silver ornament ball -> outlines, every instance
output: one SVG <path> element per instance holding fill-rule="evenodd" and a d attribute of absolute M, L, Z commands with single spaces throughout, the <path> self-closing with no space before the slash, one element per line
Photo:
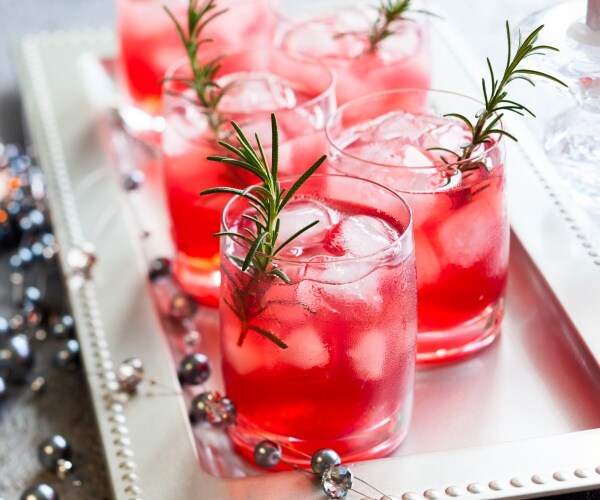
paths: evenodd
<path fill-rule="evenodd" d="M 257 465 L 262 467 L 269 468 L 276 466 L 281 461 L 281 448 L 279 444 L 270 440 L 263 440 L 257 444 L 254 450 L 254 459 Z"/>
<path fill-rule="evenodd" d="M 234 423 L 237 413 L 235 405 L 229 398 L 215 391 L 209 391 L 198 394 L 193 400 L 191 404 L 190 419 L 194 422 L 207 422 L 214 426 L 226 425 Z"/>
<path fill-rule="evenodd" d="M 321 483 L 323 491 L 331 498 L 337 499 L 346 497 L 353 484 L 353 475 L 350 469 L 346 465 L 340 464 L 339 465 L 335 465 L 325 470 L 322 475 Z"/>
<path fill-rule="evenodd" d="M 19 500 L 59 500 L 59 497 L 57 493 L 54 488 L 47 484 L 43 483 L 28 488 L 21 496 Z"/>
<path fill-rule="evenodd" d="M 194 315 L 197 309 L 197 305 L 195 301 L 191 296 L 184 293 L 176 293 L 172 298 L 170 304 L 170 314 L 174 319 L 179 320 L 190 318 Z"/>
<path fill-rule="evenodd" d="M 0 338 L 0 373 L 6 373 L 9 382 L 22 383 L 34 364 L 33 357 L 29 342 L 26 336 L 22 334 L 18 334 L 8 338 Z"/>
<path fill-rule="evenodd" d="M 311 467 L 314 473 L 320 476 L 329 468 L 335 465 L 339 465 L 341 461 L 340 457 L 333 449 L 324 448 L 317 451 L 312 455 L 311 460 Z"/>
<path fill-rule="evenodd" d="M 49 437 L 39 444 L 37 449 L 38 459 L 42 466 L 48 471 L 56 473 L 58 472 L 62 461 L 70 461 L 72 454 L 71 447 L 68 441 L 62 436 L 57 434 Z"/>
<path fill-rule="evenodd" d="M 178 370 L 178 376 L 182 385 L 199 385 L 205 382 L 209 377 L 211 373 L 211 366 L 208 357 L 201 353 L 196 353 L 185 356 L 180 362 Z"/>
<path fill-rule="evenodd" d="M 133 393 L 137 390 L 137 386 L 141 383 L 144 378 L 144 365 L 140 358 L 129 358 L 120 363 L 117 369 L 117 378 L 120 389 L 129 393 Z"/>

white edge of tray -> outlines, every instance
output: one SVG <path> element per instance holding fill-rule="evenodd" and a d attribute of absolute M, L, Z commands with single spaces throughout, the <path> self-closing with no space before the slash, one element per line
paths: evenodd
<path fill-rule="evenodd" d="M 146 281 L 139 242 L 134 235 L 135 223 L 113 173 L 100 174 L 94 193 L 89 192 L 89 206 L 93 208 L 96 194 L 101 193 L 103 203 L 118 210 L 97 246 L 98 261 L 91 280 L 70 293 L 89 384 L 115 496 L 120 499 L 192 499 L 239 498 L 256 499 L 323 498 L 323 493 L 301 474 L 289 472 L 226 480 L 211 476 L 199 467 L 187 414 L 174 367 Z M 354 473 L 391 494 L 407 498 L 439 498 L 468 495 L 467 491 L 480 491 L 479 498 L 524 498 L 600 487 L 600 428 L 537 439 L 355 463 Z M 66 277 L 73 275 L 66 258 L 69 249 L 86 243 L 91 228 L 82 226 L 100 216 L 75 196 L 71 183 L 72 167 L 68 162 L 76 158 L 82 170 L 110 170 L 106 157 L 102 165 L 93 165 L 102 154 L 99 142 L 89 135 L 94 126 L 82 113 L 68 122 L 62 121 L 51 98 L 41 48 L 54 44 L 65 48 L 84 45 L 109 52 L 114 49 L 114 35 L 109 30 L 49 33 L 27 36 L 21 44 L 21 85 L 29 130 L 40 162 L 47 175 L 49 201 L 56 233 L 62 247 L 61 258 Z M 600 268 L 587 245 L 598 245 L 566 211 L 552 174 L 537 167 L 545 163 L 533 143 L 517 148 L 530 160 L 525 170 L 526 182 L 512 182 L 510 200 L 513 228 L 534 260 L 580 334 L 588 352 L 582 352 L 582 360 L 597 368 L 600 350 L 592 303 L 600 294 Z M 118 363 L 131 355 L 143 358 L 151 377 L 160 381 L 165 391 L 149 394 L 143 391 L 125 405 L 113 402 L 113 372 Z M 435 24 L 454 51 L 464 49 L 442 22 Z M 89 154 L 70 144 L 73 138 L 85 139 Z M 561 250 L 578 259 L 576 267 L 561 261 Z M 545 220 L 540 221 L 538 211 L 528 208 L 542 203 Z M 553 227 L 541 240 L 536 227 Z M 118 277 L 119 283 L 106 283 L 108 277 Z"/>

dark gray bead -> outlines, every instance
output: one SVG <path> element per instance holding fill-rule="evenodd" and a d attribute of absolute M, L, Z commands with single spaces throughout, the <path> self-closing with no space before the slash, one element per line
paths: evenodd
<path fill-rule="evenodd" d="M 20 500 L 59 500 L 59 497 L 55 490 L 51 486 L 42 483 L 29 488 L 21 495 Z"/>
<path fill-rule="evenodd" d="M 0 372 L 6 373 L 9 381 L 21 384 L 31 369 L 34 361 L 29 342 L 26 336 L 21 333 L 12 337 L 6 338 L 0 338 Z"/>
<path fill-rule="evenodd" d="M 78 341 L 74 339 L 69 339 L 54 353 L 53 362 L 58 368 L 70 371 L 74 371 L 80 367 L 80 347 Z"/>
<path fill-rule="evenodd" d="M 209 377 L 211 373 L 211 366 L 208 357 L 205 355 L 200 353 L 196 353 L 185 356 L 180 362 L 178 372 L 179 379 L 182 385 L 198 385 L 204 383 Z"/>
<path fill-rule="evenodd" d="M 149 265 L 148 274 L 150 281 L 155 281 L 160 278 L 165 277 L 169 275 L 171 271 L 171 263 L 169 259 L 160 257 L 152 260 Z"/>
<path fill-rule="evenodd" d="M 128 191 L 134 190 L 140 187 L 145 181 L 145 177 L 144 173 L 140 170 L 134 169 L 126 174 L 123 179 L 123 188 Z"/>
<path fill-rule="evenodd" d="M 49 437 L 39 444 L 37 451 L 38 459 L 41 465 L 47 470 L 54 473 L 58 471 L 60 460 L 66 461 L 70 461 L 72 454 L 71 448 L 69 442 L 62 436 L 57 434 Z"/>
<path fill-rule="evenodd" d="M 333 449 L 324 448 L 317 451 L 312 455 L 311 460 L 311 467 L 313 471 L 320 477 L 326 470 L 332 466 L 337 465 L 341 463 L 340 457 Z"/>
<path fill-rule="evenodd" d="M 254 452 L 254 459 L 257 465 L 267 468 L 276 466 L 281 461 L 281 448 L 278 443 L 268 440 L 263 440 L 256 445 Z"/>

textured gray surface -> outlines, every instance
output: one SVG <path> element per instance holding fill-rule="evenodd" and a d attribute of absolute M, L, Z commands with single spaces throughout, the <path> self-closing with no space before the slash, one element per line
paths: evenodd
<path fill-rule="evenodd" d="M 25 487 L 42 481 L 54 485 L 62 500 L 88 499 L 95 500 L 111 498 L 101 450 L 85 381 L 81 372 L 73 373 L 62 372 L 51 366 L 51 355 L 58 346 L 56 341 L 48 340 L 35 345 L 36 362 L 33 373 L 43 375 L 47 381 L 47 390 L 42 396 L 34 396 L 26 387 L 10 386 L 8 399 L 0 406 L 0 497 L 9 500 L 17 499 Z M 108 26 L 113 22 L 113 6 L 110 0 L 0 0 L 0 139 L 9 142 L 24 143 L 16 70 L 16 49 L 19 40 L 24 34 L 47 30 Z M 55 433 L 60 433 L 70 441 L 74 452 L 75 471 L 66 481 L 60 481 L 53 474 L 43 471 L 36 458 L 36 448 L 40 441 Z M 8 303 L 8 279 L 7 252 L 0 254 L 0 314 L 6 315 L 12 313 Z M 81 480 L 81 486 L 73 486 L 73 480 Z M 59 279 L 55 273 L 53 281 Z"/>
<path fill-rule="evenodd" d="M 44 31 L 65 30 L 77 28 L 112 26 L 114 21 L 114 6 L 112 0 L 0 0 L 0 136 L 4 141 L 23 143 L 20 104 L 17 86 L 16 63 L 17 45 L 22 35 Z"/>

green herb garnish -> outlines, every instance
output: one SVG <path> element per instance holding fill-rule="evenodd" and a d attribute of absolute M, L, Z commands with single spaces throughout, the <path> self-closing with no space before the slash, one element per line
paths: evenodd
<path fill-rule="evenodd" d="M 404 15 L 408 12 L 418 12 L 433 15 L 428 11 L 410 8 L 411 0 L 381 0 L 381 4 L 377 7 L 378 15 L 368 33 L 369 47 L 369 52 L 374 52 L 381 41 L 396 33 L 392 26 L 394 22 L 407 19 Z"/>
<path fill-rule="evenodd" d="M 225 303 L 240 320 L 242 328 L 238 342 L 240 346 L 249 330 L 259 333 L 283 348 L 287 348 L 286 344 L 273 333 L 265 330 L 251 323 L 252 319 L 262 313 L 268 306 L 262 299 L 265 289 L 265 279 L 279 279 L 288 284 L 292 283 L 290 279 L 272 260 L 290 243 L 320 221 L 313 221 L 296 232 L 282 243 L 277 243 L 280 227 L 279 214 L 298 190 L 326 159 L 325 155 L 320 158 L 294 182 L 289 189 L 282 188 L 278 180 L 278 130 L 275 114 L 271 114 L 272 136 L 271 166 L 268 162 L 259 136 L 255 133 L 256 147 L 253 147 L 243 132 L 235 122 L 231 122 L 240 148 L 221 140 L 219 144 L 235 155 L 233 157 L 211 156 L 207 159 L 247 170 L 256 175 L 263 183 L 243 189 L 228 187 L 219 187 L 208 189 L 199 194 L 204 195 L 220 193 L 237 195 L 247 199 L 255 214 L 244 213 L 241 217 L 252 222 L 253 228 L 245 228 L 243 232 L 226 231 L 218 233 L 214 236 L 230 237 L 247 248 L 246 257 L 228 256 L 235 262 L 249 275 L 249 282 L 244 286 L 222 266 L 223 274 L 233 288 L 231 294 L 232 302 L 224 298 Z"/>
<path fill-rule="evenodd" d="M 506 136 L 517 141 L 514 136 L 499 126 L 505 112 L 509 111 L 522 116 L 528 114 L 535 117 L 534 113 L 524 105 L 513 100 L 507 98 L 507 85 L 516 80 L 523 80 L 535 87 L 535 83 L 532 77 L 541 77 L 555 82 L 566 87 L 565 83 L 551 75 L 538 70 L 520 67 L 524 60 L 532 55 L 544 55 L 546 50 L 558 52 L 558 48 L 547 45 L 536 45 L 539 33 L 545 26 L 541 25 L 522 41 L 520 32 L 517 49 L 513 55 L 509 23 L 506 20 L 506 31 L 508 48 L 507 59 L 502 78 L 498 81 L 495 75 L 489 58 L 486 59 L 490 77 L 489 83 L 482 77 L 482 85 L 485 108 L 477 113 L 475 123 L 461 113 L 450 113 L 444 116 L 454 117 L 465 123 L 471 132 L 471 142 L 462 148 L 462 153 L 451 152 L 456 155 L 459 161 L 467 160 L 471 158 L 477 146 L 491 141 L 493 136 Z M 460 169 L 462 170 L 470 168 L 467 161 Z"/>
<path fill-rule="evenodd" d="M 187 31 L 183 28 L 169 8 L 165 6 L 163 7 L 174 23 L 187 55 L 192 73 L 192 78 L 179 77 L 175 76 L 170 79 L 178 81 L 193 89 L 200 104 L 204 107 L 210 128 L 217 135 L 222 122 L 221 117 L 217 114 L 216 109 L 226 89 L 219 86 L 215 79 L 216 74 L 220 68 L 219 62 L 222 56 L 217 57 L 207 62 L 202 63 L 198 58 L 199 47 L 213 41 L 209 38 L 202 38 L 202 32 L 206 25 L 219 16 L 225 13 L 227 9 L 216 10 L 216 0 L 205 0 L 201 4 L 200 0 L 189 0 L 187 15 Z"/>

